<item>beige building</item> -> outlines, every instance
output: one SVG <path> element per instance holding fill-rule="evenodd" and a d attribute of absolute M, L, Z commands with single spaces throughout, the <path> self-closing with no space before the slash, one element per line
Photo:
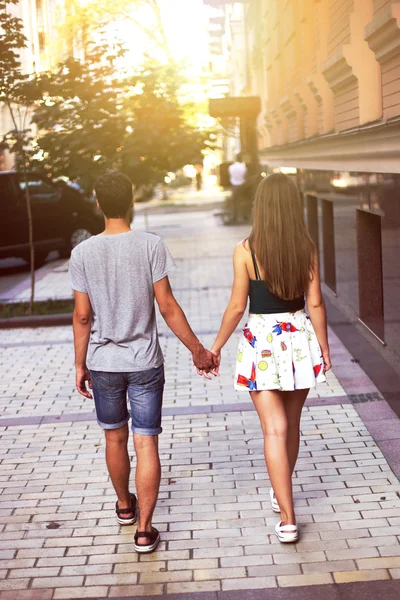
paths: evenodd
<path fill-rule="evenodd" d="M 396 118 L 400 116 L 400 2 L 392 0 L 254 0 L 241 4 L 247 32 L 247 56 L 248 74 L 245 95 L 261 95 L 263 110 L 259 120 L 259 146 L 262 156 L 271 164 L 313 168 L 372 171 L 400 172 L 400 137 Z M 371 150 L 370 140 L 381 142 Z"/>
<path fill-rule="evenodd" d="M 257 122 L 258 157 L 264 169 L 286 168 L 295 176 L 303 196 L 307 221 L 318 250 L 326 298 L 332 309 L 329 316 L 339 323 L 337 331 L 346 338 L 354 355 L 362 360 L 362 353 L 372 346 L 378 354 L 369 354 L 365 368 L 370 367 L 380 381 L 378 386 L 400 414 L 400 266 L 398 258 L 400 251 L 400 1 L 390 0 L 243 0 L 234 4 L 240 13 L 245 32 L 245 49 L 231 44 L 231 64 L 245 60 L 246 72 L 238 77 L 238 69 L 231 74 L 234 95 L 257 96 L 261 99 L 261 110 Z M 398 379 L 380 362 L 382 355 L 396 372 Z M 206 0 L 213 4 L 233 6 L 220 0 Z M 370 344 L 363 347 L 362 338 Z"/>

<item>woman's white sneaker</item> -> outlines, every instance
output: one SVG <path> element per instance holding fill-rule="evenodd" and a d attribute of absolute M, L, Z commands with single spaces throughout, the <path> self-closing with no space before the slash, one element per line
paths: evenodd
<path fill-rule="evenodd" d="M 271 486 L 270 491 L 270 497 L 271 507 L 274 513 L 281 513 L 280 508 L 273 489 Z"/>
<path fill-rule="evenodd" d="M 297 525 L 290 524 L 288 525 L 282 525 L 281 521 L 275 526 L 275 532 L 278 538 L 281 543 L 293 543 L 299 540 L 299 535 Z"/>

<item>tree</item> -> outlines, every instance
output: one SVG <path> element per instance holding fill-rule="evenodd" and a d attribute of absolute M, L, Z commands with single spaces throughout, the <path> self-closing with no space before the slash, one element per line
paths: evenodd
<path fill-rule="evenodd" d="M 210 132 L 203 132 L 190 120 L 188 106 L 181 101 L 182 71 L 172 60 L 163 23 L 159 0 L 85 0 L 70 0 L 66 5 L 69 15 L 62 30 L 70 51 L 70 58 L 63 62 L 50 77 L 53 89 L 34 115 L 39 129 L 46 130 L 38 141 L 53 174 L 66 174 L 73 178 L 79 178 L 87 189 L 99 173 L 112 166 L 120 168 L 132 177 L 137 184 L 163 180 L 165 172 L 177 170 L 189 162 L 202 162 L 202 152 Z M 143 67 L 131 69 L 129 75 L 120 74 L 122 49 L 119 56 L 103 60 L 102 51 L 107 52 L 107 44 L 103 43 L 102 50 L 94 46 L 93 39 L 110 37 L 110 26 L 122 21 L 131 23 L 145 34 L 147 41 L 145 49 L 153 58 L 147 59 Z M 80 59 L 71 56 L 75 48 L 81 48 Z M 104 97 L 96 94 L 105 81 Z"/>
<path fill-rule="evenodd" d="M 22 72 L 20 54 L 26 46 L 27 40 L 23 32 L 23 21 L 9 12 L 11 5 L 17 4 L 19 0 L 0 0 L 0 104 L 6 107 L 12 123 L 12 129 L 4 135 L 2 143 L 15 155 L 15 168 L 23 174 L 25 181 L 25 194 L 29 228 L 29 239 L 31 274 L 31 294 L 28 312 L 32 313 L 35 289 L 35 250 L 33 242 L 33 228 L 30 197 L 27 176 L 31 163 L 32 151 L 32 133 L 28 123 L 30 110 L 40 95 L 40 91 L 34 78 L 30 77 Z"/>
<path fill-rule="evenodd" d="M 95 180 L 105 169 L 119 166 L 119 156 L 130 120 L 129 115 L 123 110 L 126 94 L 132 93 L 134 82 L 132 78 L 118 76 L 117 62 L 123 52 L 120 47 L 96 46 L 89 45 L 85 60 L 70 58 L 59 64 L 53 71 L 40 76 L 46 80 L 46 93 L 35 108 L 33 120 L 38 129 L 37 145 L 44 155 L 43 167 L 54 176 L 63 175 L 74 180 L 78 178 L 85 189 L 91 191 Z"/>
<path fill-rule="evenodd" d="M 69 58 L 58 66 L 53 72 L 44 74 L 46 94 L 35 108 L 33 119 L 39 130 L 37 145 L 43 153 L 44 160 L 41 166 L 54 176 L 65 175 L 72 179 L 78 179 L 87 191 L 91 191 L 96 178 L 108 168 L 118 168 L 130 176 L 137 185 L 162 180 L 168 171 L 174 171 L 189 163 L 202 161 L 202 151 L 210 133 L 200 131 L 188 120 L 185 106 L 180 102 L 179 93 L 182 83 L 178 68 L 174 65 L 162 65 L 152 60 L 132 74 L 121 71 L 121 59 L 124 53 L 123 48 L 110 49 L 106 46 L 89 46 L 85 61 Z"/>
<path fill-rule="evenodd" d="M 140 88 L 141 93 L 125 100 L 134 125 L 132 132 L 127 136 L 122 153 L 122 168 L 137 184 L 163 180 L 164 175 L 170 171 L 174 172 L 187 164 L 202 162 L 204 150 L 212 132 L 199 130 L 189 118 L 191 106 L 180 101 L 180 92 L 184 81 L 177 66 L 173 64 L 163 65 L 149 60 L 137 73 L 137 84 Z"/>

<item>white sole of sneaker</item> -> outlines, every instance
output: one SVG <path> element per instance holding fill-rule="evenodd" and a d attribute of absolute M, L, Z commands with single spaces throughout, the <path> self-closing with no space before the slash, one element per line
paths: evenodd
<path fill-rule="evenodd" d="M 135 551 L 141 554 L 144 554 L 153 552 L 157 547 L 160 541 L 160 535 L 158 535 L 155 541 L 150 545 L 138 545 L 136 544 L 134 545 Z"/>
<path fill-rule="evenodd" d="M 132 518 L 128 519 L 121 519 L 121 518 L 117 516 L 117 521 L 119 525 L 123 526 L 127 526 L 135 524 L 137 520 L 137 518 L 136 516 Z"/>
<path fill-rule="evenodd" d="M 296 534 L 286 534 L 282 535 L 276 532 L 276 534 L 278 538 L 281 543 L 292 543 L 297 542 L 299 538 L 298 533 Z"/>

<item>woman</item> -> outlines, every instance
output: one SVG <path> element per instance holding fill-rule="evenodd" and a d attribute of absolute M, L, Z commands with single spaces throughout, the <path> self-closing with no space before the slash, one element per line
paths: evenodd
<path fill-rule="evenodd" d="M 211 350 L 220 359 L 221 350 L 237 327 L 245 311 L 248 295 L 250 299 L 249 318 L 239 343 L 235 377 L 235 389 L 249 391 L 260 419 L 264 437 L 265 459 L 272 487 L 270 491 L 272 510 L 281 514 L 281 519 L 274 530 L 282 543 L 298 541 L 298 531 L 294 511 L 291 479 L 299 453 L 301 412 L 310 388 L 325 380 L 325 372 L 331 368 L 328 342 L 325 305 L 321 292 L 316 249 L 305 226 L 302 204 L 296 185 L 284 174 L 272 174 L 261 182 L 255 197 L 252 231 L 248 239 L 236 246 L 234 253 L 234 279 L 230 301 L 224 314 L 220 330 Z M 306 297 L 309 318 L 304 311 Z"/>

